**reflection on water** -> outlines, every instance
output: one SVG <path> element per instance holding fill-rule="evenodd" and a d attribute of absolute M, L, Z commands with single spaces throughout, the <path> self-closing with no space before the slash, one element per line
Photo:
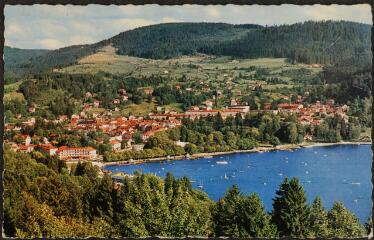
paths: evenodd
<path fill-rule="evenodd" d="M 192 182 L 192 186 L 202 188 L 212 199 L 217 200 L 224 195 L 226 189 L 236 183 L 243 193 L 257 192 L 263 201 L 267 210 L 271 210 L 272 199 L 279 186 L 285 177 L 298 177 L 306 192 L 309 202 L 312 202 L 315 196 L 320 195 L 326 208 L 330 209 L 334 201 L 341 201 L 365 223 L 370 214 L 371 206 L 371 150 L 369 145 L 339 145 L 337 146 L 305 148 L 291 151 L 280 151 L 257 153 L 240 153 L 193 160 L 168 161 L 126 166 L 110 166 L 106 168 L 114 173 L 119 172 L 132 173 L 137 170 L 147 173 L 153 173 L 163 177 L 170 171 L 177 177 L 187 176 Z"/>

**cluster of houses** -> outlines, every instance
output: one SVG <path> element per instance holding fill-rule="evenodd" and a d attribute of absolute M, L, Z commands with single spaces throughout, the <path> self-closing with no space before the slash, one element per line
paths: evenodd
<path fill-rule="evenodd" d="M 73 115 L 70 122 L 67 126 L 69 130 L 79 130 L 88 131 L 99 130 L 104 133 L 110 137 L 110 141 L 113 145 L 113 149 L 118 147 L 118 142 L 125 140 L 129 143 L 132 141 L 134 133 L 138 131 L 141 132 L 141 139 L 144 141 L 157 132 L 177 127 L 181 125 L 181 121 L 177 119 L 145 119 L 142 117 L 128 117 L 130 118 L 122 117 L 111 119 L 96 118 L 94 119 L 79 119 L 79 116 Z"/>
<path fill-rule="evenodd" d="M 31 144 L 32 138 L 28 135 L 21 134 L 17 136 L 23 142 L 19 144 L 15 143 L 11 143 L 11 148 L 15 151 L 29 153 L 35 150 L 42 152 L 50 156 L 56 156 L 62 160 L 95 160 L 98 156 L 95 148 L 89 147 L 68 147 L 66 146 L 56 147 L 49 143 L 37 144 Z"/>
<path fill-rule="evenodd" d="M 230 116 L 234 117 L 239 113 L 242 117 L 249 113 L 261 113 L 266 112 L 276 114 L 284 112 L 296 114 L 299 122 L 305 125 L 310 125 L 314 126 L 322 123 L 324 118 L 328 116 L 332 117 L 338 115 L 347 122 L 349 118 L 347 114 L 348 109 L 348 105 L 336 106 L 334 100 L 330 99 L 326 101 L 326 104 L 321 104 L 319 100 L 316 103 L 308 105 L 307 107 L 300 103 L 281 103 L 277 105 L 277 109 L 272 109 L 271 103 L 264 104 L 264 108 L 260 110 L 251 110 L 247 103 L 239 102 L 233 98 L 230 105 L 224 109 L 212 109 L 213 103 L 209 100 L 204 103 L 205 107 L 201 108 L 197 107 L 193 107 L 185 112 L 183 113 L 170 112 L 160 113 L 152 113 L 148 116 L 152 119 L 176 119 L 189 118 L 193 120 L 197 118 L 217 115 L 218 113 L 225 119 Z"/>
<path fill-rule="evenodd" d="M 77 115 L 73 115 L 70 119 L 63 117 L 62 121 L 66 123 L 65 127 L 69 130 L 76 130 L 81 132 L 96 131 L 100 131 L 109 136 L 109 144 L 112 151 L 118 151 L 133 150 L 138 151 L 143 149 L 144 144 L 134 144 L 134 134 L 139 131 L 141 140 L 145 141 L 154 134 L 158 132 L 177 127 L 181 125 L 181 121 L 177 119 L 145 119 L 141 117 L 137 118 L 133 117 L 128 118 L 122 117 L 111 119 L 97 118 L 93 119 L 81 118 Z M 30 152 L 37 150 L 51 156 L 56 156 L 62 160 L 93 160 L 100 159 L 95 149 L 91 147 L 71 147 L 63 146 L 57 147 L 52 145 L 49 140 L 53 139 L 57 136 L 49 136 L 49 139 L 45 138 L 43 140 L 43 144 L 31 144 L 32 140 L 29 135 L 18 134 L 16 137 L 18 139 L 18 143 L 6 141 L 11 145 L 11 148 L 15 151 L 30 153 Z M 23 127 L 17 127 L 11 124 L 6 124 L 6 130 L 16 130 L 20 131 Z M 104 140 L 97 137 L 96 142 L 100 144 L 104 142 Z M 122 142 L 126 142 L 123 146 Z"/>

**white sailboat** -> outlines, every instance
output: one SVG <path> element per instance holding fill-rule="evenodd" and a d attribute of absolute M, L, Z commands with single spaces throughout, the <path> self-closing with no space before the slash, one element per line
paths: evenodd
<path fill-rule="evenodd" d="M 225 160 L 221 160 L 223 161 L 217 161 L 216 164 L 225 165 L 229 163 Z"/>
<path fill-rule="evenodd" d="M 228 180 L 229 179 L 226 174 L 225 172 L 224 179 Z"/>

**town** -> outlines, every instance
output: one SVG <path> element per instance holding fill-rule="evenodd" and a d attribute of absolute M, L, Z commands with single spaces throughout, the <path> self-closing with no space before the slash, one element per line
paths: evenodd
<path fill-rule="evenodd" d="M 110 151 L 114 152 L 118 152 L 130 150 L 138 151 L 142 150 L 147 139 L 156 133 L 170 129 L 182 126 L 182 119 L 187 118 L 193 120 L 210 116 L 221 115 L 222 119 L 239 115 L 244 118 L 246 114 L 267 113 L 271 113 L 276 115 L 280 113 L 287 113 L 296 115 L 299 123 L 313 127 L 321 124 L 326 117 L 340 116 L 347 124 L 349 119 L 347 114 L 348 106 L 344 105 L 340 106 L 336 105 L 333 99 L 328 99 L 324 105 L 318 101 L 305 107 L 299 95 L 299 99 L 294 103 L 279 103 L 274 110 L 270 103 L 264 105 L 264 109 L 260 110 L 251 110 L 247 103 L 243 103 L 235 99 L 230 100 L 230 105 L 222 109 L 213 109 L 213 101 L 209 100 L 205 101 L 202 106 L 195 106 L 184 112 L 180 113 L 173 111 L 155 111 L 143 117 L 135 117 L 135 116 L 112 118 L 109 112 L 105 112 L 92 116 L 88 116 L 87 111 L 94 107 L 99 106 L 100 102 L 94 100 L 92 104 L 86 104 L 83 109 L 79 114 L 73 114 L 70 119 L 65 114 L 52 122 L 63 124 L 67 130 L 77 131 L 81 134 L 86 134 L 90 131 L 99 131 L 105 134 L 109 139 Z M 36 135 L 32 136 L 21 133 L 22 129 L 29 127 L 33 127 L 35 123 L 35 118 L 30 118 L 19 126 L 12 124 L 5 124 L 5 131 L 12 131 L 16 133 L 13 139 L 18 139 L 15 142 L 5 138 L 5 143 L 9 144 L 14 151 L 29 153 L 35 151 L 39 151 L 51 156 L 57 156 L 60 160 L 69 161 L 81 161 L 86 160 L 97 161 L 101 161 L 103 157 L 97 153 L 97 149 L 90 146 L 78 146 L 74 147 L 66 146 L 56 146 L 55 143 L 56 134 L 52 134 L 48 137 L 44 137 L 39 144 L 33 144 L 33 140 L 39 137 Z M 311 135 L 306 135 L 304 140 L 312 140 Z M 96 138 L 97 143 L 103 143 L 103 138 Z M 29 108 L 29 112 L 35 112 L 35 106 Z M 43 119 L 46 123 L 50 120 Z"/>

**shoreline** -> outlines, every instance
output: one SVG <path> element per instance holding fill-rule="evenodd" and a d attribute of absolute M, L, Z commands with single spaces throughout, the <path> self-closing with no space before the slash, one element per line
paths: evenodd
<path fill-rule="evenodd" d="M 193 154 L 189 157 L 182 155 L 166 157 L 151 158 L 134 160 L 130 161 L 130 160 L 123 161 L 109 162 L 93 162 L 93 164 L 98 166 L 101 168 L 105 168 L 106 166 L 123 165 L 136 165 L 145 163 L 166 161 L 185 160 L 197 160 L 200 158 L 216 156 L 231 154 L 242 153 L 254 153 L 259 152 L 257 153 L 272 151 L 281 151 L 297 149 L 303 148 L 318 147 L 330 146 L 341 145 L 371 145 L 373 142 L 340 142 L 334 143 L 312 142 L 306 142 L 308 143 L 296 144 L 286 144 L 275 146 L 276 147 L 270 146 L 260 146 L 252 149 L 244 150 L 238 150 L 222 152 L 202 153 Z"/>

